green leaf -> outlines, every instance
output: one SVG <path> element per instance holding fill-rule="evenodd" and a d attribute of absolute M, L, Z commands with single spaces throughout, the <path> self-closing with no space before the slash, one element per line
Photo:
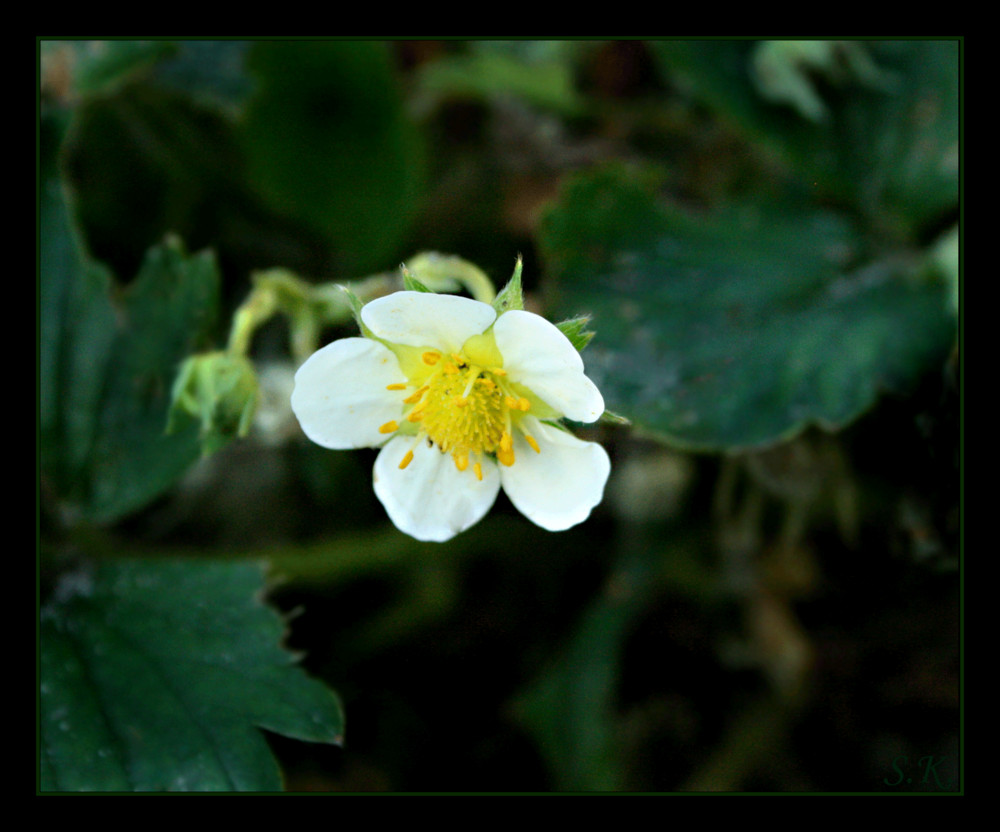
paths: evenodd
<path fill-rule="evenodd" d="M 760 447 L 790 436 L 813 422 L 833 429 L 847 424 L 872 405 L 881 389 L 904 388 L 945 357 L 954 337 L 954 320 L 948 313 L 948 293 L 944 281 L 921 277 L 920 258 L 865 257 L 859 235 L 837 215 L 793 205 L 740 205 L 713 215 L 689 215 L 661 206 L 625 169 L 609 168 L 573 179 L 543 224 L 540 239 L 550 276 L 556 280 L 559 309 L 591 312 L 599 336 L 587 351 L 587 371 L 604 394 L 607 406 L 634 422 L 637 427 L 678 446 L 710 450 Z"/>
<path fill-rule="evenodd" d="M 418 81 L 419 91 L 424 96 L 486 100 L 499 96 L 509 96 L 538 107 L 571 116 L 580 114 L 585 109 L 584 98 L 575 90 L 572 59 L 574 42 L 481 42 L 473 44 L 473 52 L 448 55 L 427 63 L 421 70 Z"/>
<path fill-rule="evenodd" d="M 343 716 L 335 695 L 296 666 L 294 657 L 280 647 L 284 626 L 279 616 L 262 602 L 263 568 L 259 565 L 193 561 L 121 561 L 64 575 L 40 616 L 40 746 L 42 791 L 151 791 L 280 790 L 280 771 L 259 728 L 301 740 L 339 744 L 343 728 Z"/>
<path fill-rule="evenodd" d="M 199 455 L 196 426 L 168 437 L 164 435 L 171 388 L 178 365 L 204 341 L 217 312 L 218 276 L 214 258 L 208 252 L 189 257 L 175 240 L 151 250 L 135 282 L 119 294 L 107 269 L 89 259 L 79 245 L 61 184 L 52 178 L 42 183 L 40 211 L 41 269 L 40 302 L 40 410 L 42 471 L 50 490 L 66 506 L 93 521 L 111 521 L 141 507 L 167 489 Z"/>
<path fill-rule="evenodd" d="M 262 41 L 254 44 L 247 62 L 258 86 L 239 125 L 253 183 L 275 208 L 325 234 L 336 247 L 346 273 L 364 273 L 382 268 L 388 259 L 395 257 L 414 216 L 423 183 L 423 157 L 419 134 L 405 112 L 385 43 L 352 41 Z"/>

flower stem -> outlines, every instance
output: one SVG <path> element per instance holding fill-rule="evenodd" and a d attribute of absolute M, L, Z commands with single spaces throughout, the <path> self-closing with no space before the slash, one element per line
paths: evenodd
<path fill-rule="evenodd" d="M 292 355 L 301 363 L 317 348 L 321 331 L 324 327 L 337 325 L 348 321 L 353 313 L 337 283 L 311 284 L 286 269 L 276 268 L 252 275 L 253 289 L 234 314 L 227 349 L 231 354 L 247 356 L 255 332 L 276 314 L 283 314 L 289 319 Z M 374 275 L 349 284 L 356 295 L 366 301 L 395 290 L 399 281 L 390 275 Z"/>

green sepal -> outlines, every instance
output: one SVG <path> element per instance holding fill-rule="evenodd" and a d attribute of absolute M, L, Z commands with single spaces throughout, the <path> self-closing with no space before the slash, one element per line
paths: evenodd
<path fill-rule="evenodd" d="M 557 323 L 557 328 L 564 334 L 575 348 L 580 352 L 587 346 L 596 333 L 586 328 L 591 319 L 591 315 L 583 315 Z"/>
<path fill-rule="evenodd" d="M 375 340 L 381 341 L 364 323 L 361 316 L 361 313 L 364 303 L 353 291 L 348 285 L 338 284 L 338 288 L 342 291 L 347 299 L 351 309 L 352 314 L 363 336 Z"/>
<path fill-rule="evenodd" d="M 605 410 L 598 420 L 599 423 L 623 426 L 629 426 L 633 423 L 629 419 L 613 411 Z"/>
<path fill-rule="evenodd" d="M 511 279 L 494 299 L 492 304 L 498 316 L 509 310 L 524 310 L 524 305 L 521 275 L 522 271 L 522 258 L 518 256 Z"/>
<path fill-rule="evenodd" d="M 433 293 L 432 290 L 425 285 L 412 274 L 404 264 L 401 269 L 403 284 L 405 290 L 414 291 L 424 293 Z"/>

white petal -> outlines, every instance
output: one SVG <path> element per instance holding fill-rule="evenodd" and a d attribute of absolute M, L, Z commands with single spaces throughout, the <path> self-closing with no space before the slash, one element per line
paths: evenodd
<path fill-rule="evenodd" d="M 392 420 L 400 419 L 405 391 L 388 391 L 386 385 L 406 382 L 395 355 L 379 342 L 365 338 L 347 338 L 335 341 L 319 350 L 304 362 L 295 375 L 295 385 L 291 397 L 291 406 L 305 434 L 314 442 L 328 448 L 343 449 L 378 446 L 387 438 L 378 428 Z"/>
<path fill-rule="evenodd" d="M 565 530 L 585 520 L 602 498 L 605 485 L 610 472 L 610 461 L 603 447 L 596 443 L 583 441 L 564 431 L 544 424 L 536 419 L 527 418 L 522 423 L 539 445 L 540 452 L 536 452 L 525 440 L 520 431 L 515 431 L 514 442 L 515 463 L 511 466 L 500 466 L 503 487 L 514 506 L 536 524 L 551 531 Z"/>
<path fill-rule="evenodd" d="M 380 451 L 374 466 L 374 490 L 396 527 L 417 540 L 443 542 L 475 524 L 488 512 L 500 489 L 500 475 L 493 460 L 484 461 L 482 468 L 483 480 L 477 480 L 471 465 L 463 472 L 456 468 L 453 458 L 422 440 L 414 447 L 412 437 L 397 436 Z M 414 457 L 405 469 L 399 469 L 399 463 L 412 447 Z"/>
<path fill-rule="evenodd" d="M 480 334 L 490 327 L 497 315 L 491 305 L 460 296 L 408 291 L 401 291 L 372 301 L 362 308 L 361 316 L 364 323 L 378 336 L 391 343 L 420 347 L 433 347 L 448 352 L 457 352 L 470 336 Z"/>
<path fill-rule="evenodd" d="M 493 327 L 497 346 L 504 359 L 504 367 L 511 380 L 525 385 L 548 404 L 570 419 L 583 422 L 593 422 L 604 412 L 604 400 L 598 389 L 584 373 L 584 365 L 578 351 L 556 326 L 540 316 L 521 310 L 513 310 L 502 314 Z"/>

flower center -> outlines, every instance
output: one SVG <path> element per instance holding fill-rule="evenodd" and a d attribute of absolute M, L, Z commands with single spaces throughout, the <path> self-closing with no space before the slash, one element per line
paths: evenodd
<path fill-rule="evenodd" d="M 510 424 L 502 389 L 493 373 L 462 361 L 446 362 L 443 372 L 431 379 L 423 396 L 410 413 L 419 417 L 424 432 L 443 451 L 458 457 L 474 454 L 496 453 Z"/>
<path fill-rule="evenodd" d="M 509 466 L 514 464 L 512 429 L 520 426 L 520 419 L 531 406 L 528 399 L 516 393 L 506 378 L 503 368 L 478 366 L 464 354 L 444 354 L 431 350 L 421 354 L 421 363 L 430 370 L 415 391 L 403 400 L 405 405 L 412 405 L 405 417 L 406 421 L 418 425 L 418 441 L 428 438 L 443 452 L 451 454 L 457 468 L 463 472 L 472 462 L 477 478 L 482 479 L 481 457 L 492 454 L 500 463 Z M 382 427 L 383 432 L 394 432 L 399 428 L 396 422 L 390 422 Z M 402 460 L 400 467 L 405 468 L 413 458 L 412 449 Z M 526 439 L 537 452 L 538 446 L 534 439 L 525 432 Z"/>

